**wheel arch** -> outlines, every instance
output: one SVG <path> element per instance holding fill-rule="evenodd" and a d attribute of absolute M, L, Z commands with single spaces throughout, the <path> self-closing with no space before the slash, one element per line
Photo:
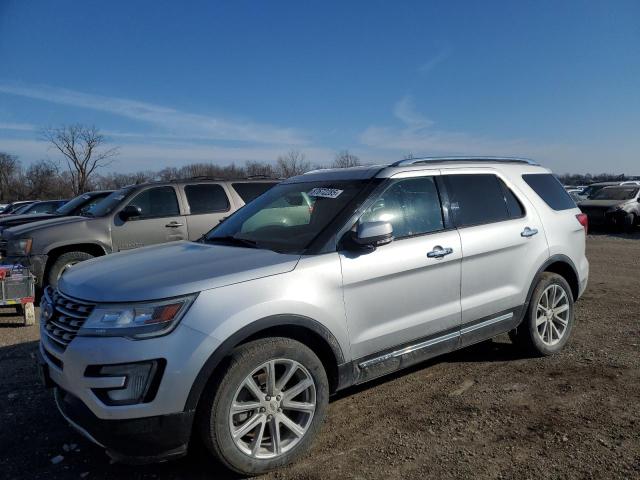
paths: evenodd
<path fill-rule="evenodd" d="M 565 255 L 558 254 L 548 258 L 538 270 L 532 281 L 526 300 L 524 311 L 525 313 L 527 311 L 533 292 L 539 280 L 542 273 L 547 272 L 555 273 L 563 277 L 567 282 L 569 284 L 574 301 L 579 297 L 579 279 L 576 267 L 571 259 Z"/>
<path fill-rule="evenodd" d="M 66 253 L 78 251 L 90 254 L 96 257 L 102 256 L 108 253 L 102 245 L 95 243 L 75 243 L 73 244 L 59 245 L 47 251 L 47 261 L 44 269 L 43 278 L 46 279 L 52 266 L 60 256 Z"/>
<path fill-rule="evenodd" d="M 344 355 L 339 343 L 333 334 L 322 324 L 311 318 L 298 315 L 289 315 L 284 314 L 265 317 L 246 326 L 237 331 L 228 338 L 211 354 L 198 373 L 189 393 L 184 409 L 186 411 L 195 411 L 210 379 L 221 373 L 231 352 L 238 346 L 257 339 L 272 337 L 285 337 L 299 341 L 312 349 L 324 365 L 329 381 L 331 393 L 335 392 L 346 381 L 342 378 L 345 364 Z"/>

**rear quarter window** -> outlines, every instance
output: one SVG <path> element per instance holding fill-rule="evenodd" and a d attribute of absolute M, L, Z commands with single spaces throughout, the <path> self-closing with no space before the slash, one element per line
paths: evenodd
<path fill-rule="evenodd" d="M 555 176 L 551 174 L 523 174 L 522 178 L 551 209 L 558 211 L 576 208 L 576 204 Z"/>

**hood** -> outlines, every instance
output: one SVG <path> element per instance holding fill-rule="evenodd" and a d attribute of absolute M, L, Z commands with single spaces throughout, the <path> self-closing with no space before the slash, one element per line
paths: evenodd
<path fill-rule="evenodd" d="M 586 200 L 579 202 L 578 207 L 589 207 L 608 208 L 616 206 L 626 204 L 630 200 Z"/>
<path fill-rule="evenodd" d="M 180 241 L 109 255 L 77 264 L 66 271 L 59 283 L 60 290 L 70 296 L 94 302 L 120 302 L 153 300 L 183 295 L 288 272 L 294 269 L 299 259 L 299 255 L 280 254 L 269 250 L 205 244 Z"/>
<path fill-rule="evenodd" d="M 10 228 L 10 227 L 38 221 L 57 218 L 62 218 L 58 216 L 51 214 L 25 214 L 21 215 L 11 215 L 0 219 L 0 229 L 6 228 Z"/>
<path fill-rule="evenodd" d="M 30 223 L 24 223 L 20 225 L 3 227 L 6 229 L 4 235 L 15 237 L 23 237 L 34 231 L 38 230 L 42 228 L 46 228 L 51 225 L 58 225 L 70 223 L 76 223 L 89 220 L 90 218 L 74 216 L 69 217 L 59 216 L 48 216 L 46 220 L 37 220 Z"/>

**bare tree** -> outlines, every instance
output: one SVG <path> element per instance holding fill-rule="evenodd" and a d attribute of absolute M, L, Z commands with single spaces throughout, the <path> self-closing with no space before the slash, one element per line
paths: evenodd
<path fill-rule="evenodd" d="M 360 159 L 355 155 L 351 154 L 348 150 L 343 150 L 337 154 L 331 167 L 338 168 L 346 168 L 353 167 L 361 165 Z"/>
<path fill-rule="evenodd" d="M 23 196 L 26 198 L 52 198 L 59 199 L 68 198 L 73 195 L 71 185 L 60 175 L 58 167 L 55 163 L 47 160 L 41 160 L 30 165 L 26 171 L 21 182 L 20 182 L 24 189 Z"/>
<path fill-rule="evenodd" d="M 257 161 L 247 161 L 245 164 L 246 175 L 250 177 L 261 176 L 272 178 L 277 176 L 277 175 L 272 164 L 265 163 Z"/>
<path fill-rule="evenodd" d="M 14 190 L 17 183 L 16 178 L 21 173 L 21 166 L 19 160 L 14 156 L 7 153 L 0 152 L 0 200 L 3 201 L 13 198 L 15 194 Z"/>
<path fill-rule="evenodd" d="M 97 169 L 109 166 L 118 152 L 118 148 L 102 149 L 106 139 L 95 126 L 90 127 L 77 124 L 48 129 L 43 130 L 43 137 L 64 156 L 72 181 L 72 185 L 75 195 L 82 193 L 88 190 L 90 178 Z"/>
<path fill-rule="evenodd" d="M 297 150 L 291 150 L 284 155 L 279 156 L 277 159 L 277 172 L 280 177 L 287 178 L 304 173 L 310 169 L 310 164 L 306 159 L 304 154 Z"/>

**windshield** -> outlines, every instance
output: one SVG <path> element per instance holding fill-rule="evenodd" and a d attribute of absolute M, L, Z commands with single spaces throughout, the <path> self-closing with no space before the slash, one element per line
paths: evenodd
<path fill-rule="evenodd" d="M 57 209 L 55 213 L 58 215 L 65 216 L 76 214 L 83 215 L 82 209 L 85 208 L 91 207 L 100 202 L 100 200 L 108 195 L 108 192 L 100 192 L 102 193 L 88 194 L 84 194 L 77 196 Z"/>
<path fill-rule="evenodd" d="M 628 200 L 633 199 L 636 195 L 638 191 L 637 187 L 612 187 L 604 188 L 599 191 L 590 198 L 597 200 Z"/>
<path fill-rule="evenodd" d="M 132 187 L 125 187 L 108 195 L 108 196 L 88 210 L 85 214 L 88 216 L 100 217 L 110 213 L 127 197 L 131 194 L 135 187 L 131 186 Z"/>
<path fill-rule="evenodd" d="M 21 214 L 28 210 L 33 204 L 29 203 L 30 204 L 26 204 L 18 205 L 9 212 L 9 213 L 16 214 Z"/>
<path fill-rule="evenodd" d="M 248 204 L 216 227 L 205 236 L 204 241 L 208 243 L 227 243 L 235 245 L 256 248 L 265 248 L 284 253 L 302 253 L 311 243 L 350 202 L 363 189 L 367 182 L 360 180 L 349 181 L 320 181 L 300 183 L 279 184 Z"/>

